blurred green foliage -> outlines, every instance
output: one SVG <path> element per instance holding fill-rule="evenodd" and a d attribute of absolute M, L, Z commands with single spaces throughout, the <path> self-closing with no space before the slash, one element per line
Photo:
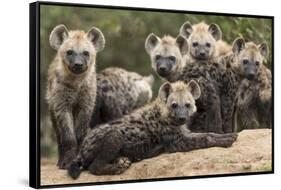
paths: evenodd
<path fill-rule="evenodd" d="M 209 15 L 191 14 L 172 13 L 141 11 L 117 10 L 109 9 L 61 6 L 40 5 L 40 26 L 41 74 L 41 119 L 47 121 L 42 123 L 42 135 L 49 134 L 48 132 L 44 132 L 44 130 L 51 130 L 49 122 L 45 119 L 48 115 L 47 110 L 47 105 L 45 100 L 47 72 L 49 65 L 54 57 L 56 52 L 49 46 L 49 34 L 56 25 L 63 24 L 67 26 L 70 31 L 76 29 L 88 31 L 93 26 L 98 27 L 103 32 L 106 39 L 106 46 L 104 50 L 97 55 L 97 71 L 101 70 L 107 67 L 114 66 L 120 67 L 146 75 L 153 73 L 155 76 L 156 82 L 154 86 L 154 95 L 157 95 L 157 91 L 161 83 L 160 79 L 155 74 L 151 68 L 150 59 L 146 53 L 144 47 L 144 43 L 147 36 L 152 32 L 161 37 L 167 33 L 173 36 L 177 35 L 180 27 L 185 21 L 189 21 L 193 24 L 203 21 L 207 23 L 214 23 L 218 24 L 223 32 L 223 39 L 230 44 L 236 37 L 241 36 L 247 40 L 257 42 L 255 43 L 267 42 L 271 51 L 272 45 L 272 32 L 271 19 L 266 19 Z M 54 145 L 47 145 L 41 142 L 42 151 L 43 157 L 53 153 Z M 271 68 L 271 61 L 269 61 L 267 66 Z M 54 142 L 47 139 L 46 142 Z M 272 60 L 270 55 L 269 60 Z"/>

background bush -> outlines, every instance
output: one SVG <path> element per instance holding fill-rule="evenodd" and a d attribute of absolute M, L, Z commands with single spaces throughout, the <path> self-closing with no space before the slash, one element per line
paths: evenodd
<path fill-rule="evenodd" d="M 41 81 L 41 145 L 41 152 L 42 156 L 52 156 L 56 155 L 56 144 L 49 117 L 45 98 L 47 73 L 48 67 L 55 55 L 56 51 L 51 48 L 49 44 L 49 34 L 56 25 L 61 24 L 65 24 L 69 30 L 79 29 L 87 31 L 93 26 L 98 27 L 104 33 L 106 40 L 106 45 L 104 50 L 97 55 L 97 70 L 99 71 L 107 67 L 112 66 L 120 67 L 146 75 L 153 73 L 155 76 L 156 82 L 154 86 L 154 95 L 157 95 L 157 91 L 161 83 L 161 81 L 155 74 L 151 68 L 150 60 L 144 49 L 144 43 L 147 36 L 152 32 L 161 37 L 167 33 L 175 37 L 178 33 L 180 27 L 185 21 L 189 21 L 193 24 L 202 21 L 209 23 L 217 23 L 223 32 L 223 39 L 229 43 L 239 36 L 243 37 L 247 40 L 257 42 L 255 43 L 267 42 L 271 51 L 272 41 L 271 20 L 267 19 L 208 15 L 171 13 L 155 12 L 132 11 L 107 9 L 85 8 L 58 6 L 41 5 L 40 15 L 41 17 L 40 23 L 41 57 Z M 267 67 L 271 68 L 271 61 L 268 61 Z M 270 55 L 269 60 L 272 60 Z"/>

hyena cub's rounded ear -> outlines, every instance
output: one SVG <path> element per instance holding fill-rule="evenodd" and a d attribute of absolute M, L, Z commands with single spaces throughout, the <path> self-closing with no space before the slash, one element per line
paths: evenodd
<path fill-rule="evenodd" d="M 89 40 L 90 40 L 94 47 L 97 52 L 99 52 L 103 50 L 105 46 L 105 38 L 103 34 L 98 28 L 94 27 L 93 27 L 87 32 L 87 36 Z"/>
<path fill-rule="evenodd" d="M 193 31 L 192 24 L 191 26 L 190 22 L 186 21 L 188 22 L 186 22 L 181 26 L 180 31 L 180 35 L 181 35 L 188 39 L 191 34 Z"/>
<path fill-rule="evenodd" d="M 232 51 L 236 54 L 237 54 L 242 50 L 245 48 L 245 40 L 242 38 L 236 38 L 233 43 L 232 47 Z"/>
<path fill-rule="evenodd" d="M 180 35 L 178 35 L 176 39 L 177 46 L 178 46 L 182 55 L 184 55 L 188 53 L 188 44 L 187 40 L 184 36 Z"/>
<path fill-rule="evenodd" d="M 56 50 L 58 50 L 60 46 L 61 46 L 63 42 L 68 36 L 68 31 L 65 25 L 61 24 L 57 26 L 56 26 L 52 31 L 50 35 L 49 40 L 51 47 L 55 49 Z"/>
<path fill-rule="evenodd" d="M 222 37 L 222 32 L 219 26 L 218 25 L 213 23 L 212 25 L 211 23 L 208 29 L 209 33 L 213 36 L 216 41 L 220 40 Z"/>
<path fill-rule="evenodd" d="M 172 87 L 170 83 L 168 82 L 164 82 L 166 83 L 162 84 L 160 88 L 159 87 L 158 97 L 165 102 L 166 102 L 168 97 L 170 94 L 172 90 Z"/>
<path fill-rule="evenodd" d="M 269 49 L 267 44 L 265 43 L 263 43 L 259 45 L 259 50 L 261 54 L 264 58 L 268 58 L 267 57 L 269 54 Z"/>
<path fill-rule="evenodd" d="M 151 33 L 146 39 L 145 44 L 145 48 L 148 54 L 150 54 L 159 43 L 160 43 L 161 39 L 157 36 L 155 34 Z"/>
<path fill-rule="evenodd" d="M 195 100 L 196 100 L 201 96 L 201 92 L 200 87 L 196 81 L 195 80 L 191 80 L 188 84 L 188 86 L 187 84 L 188 88 L 192 95 Z"/>

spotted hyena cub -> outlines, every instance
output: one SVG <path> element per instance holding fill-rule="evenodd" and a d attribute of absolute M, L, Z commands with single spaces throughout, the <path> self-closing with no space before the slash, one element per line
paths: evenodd
<path fill-rule="evenodd" d="M 57 52 L 55 57 L 49 68 L 48 73 L 47 95 L 46 97 L 49 107 L 52 123 L 56 133 L 58 146 L 58 153 L 59 157 L 58 164 L 59 168 L 67 168 L 72 159 L 76 156 L 79 146 L 82 142 L 87 130 L 95 104 L 96 96 L 96 71 L 95 66 L 96 54 L 104 48 L 105 40 L 101 31 L 93 26 L 87 33 L 78 30 L 70 31 L 63 25 L 59 25 L 54 28 L 50 35 L 50 44 Z"/>
<path fill-rule="evenodd" d="M 92 130 L 87 136 L 84 141 L 79 154 L 72 163 L 68 171 L 69 175 L 75 179 L 79 176 L 82 167 L 89 170 L 93 174 L 99 175 L 112 174 L 119 174 L 123 172 L 129 167 L 132 162 L 155 156 L 165 152 L 171 153 L 174 152 L 185 152 L 195 149 L 211 147 L 215 146 L 228 147 L 232 145 L 236 138 L 236 134 L 193 133 L 190 133 L 184 125 L 196 111 L 195 100 L 199 98 L 201 93 L 198 84 L 194 81 L 190 81 L 187 85 L 182 82 L 177 82 L 173 84 L 167 82 L 160 87 L 157 99 L 153 102 L 120 119 L 101 126 Z"/>
<path fill-rule="evenodd" d="M 102 71 L 97 74 L 97 101 L 91 124 L 92 128 L 98 124 L 105 123 L 112 120 L 119 118 L 122 116 L 132 112 L 135 109 L 140 107 L 151 101 L 152 95 L 152 86 L 154 82 L 154 78 L 152 75 L 144 77 L 134 72 L 127 71 L 123 69 L 111 67 L 106 69 Z"/>
<path fill-rule="evenodd" d="M 187 62 L 191 62 L 203 60 L 211 60 L 218 57 L 226 54 L 231 51 L 231 46 L 226 43 L 226 42 L 222 40 L 222 33 L 220 28 L 217 24 L 213 24 L 207 25 L 206 23 L 202 22 L 201 22 L 197 24 L 191 25 L 190 22 L 186 22 L 181 26 L 180 30 L 180 34 L 188 39 L 189 54 L 185 56 Z"/>
<path fill-rule="evenodd" d="M 271 72 L 263 63 L 268 55 L 269 51 L 267 44 L 263 43 L 258 45 L 252 42 L 245 42 L 242 38 L 236 40 L 233 47 L 233 50 L 236 56 L 235 57 L 234 62 L 237 67 L 238 72 L 245 76 L 241 83 L 237 95 L 237 113 L 241 121 L 242 127 L 241 125 L 240 129 L 248 128 L 258 128 L 260 124 L 259 121 L 265 121 L 266 127 L 270 127 L 271 123 L 271 119 L 272 87 L 272 79 Z M 259 114 L 260 111 L 263 114 Z"/>
<path fill-rule="evenodd" d="M 160 77 L 167 80 L 171 82 L 177 81 L 179 75 L 187 63 L 182 60 L 184 55 L 188 54 L 188 46 L 186 40 L 183 36 L 179 35 L 176 39 L 171 36 L 167 35 L 165 35 L 162 39 L 160 38 L 156 35 L 152 33 L 146 38 L 145 44 L 145 48 L 147 53 L 150 55 L 152 67 Z"/>

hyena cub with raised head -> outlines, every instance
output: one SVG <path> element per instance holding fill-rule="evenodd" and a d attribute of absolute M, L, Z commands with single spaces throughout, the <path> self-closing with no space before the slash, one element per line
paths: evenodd
<path fill-rule="evenodd" d="M 226 42 L 222 40 L 222 33 L 220 28 L 217 24 L 213 24 L 207 25 L 206 23 L 202 22 L 192 25 L 187 21 L 181 26 L 180 30 L 180 34 L 188 39 L 189 53 L 189 54 L 185 56 L 186 61 L 189 62 L 200 61 L 205 60 L 211 60 L 223 55 L 224 55 L 231 51 L 231 46 L 226 43 Z"/>
<path fill-rule="evenodd" d="M 101 31 L 93 26 L 87 33 L 78 30 L 70 31 L 63 25 L 57 25 L 50 34 L 50 44 L 57 52 L 55 57 L 48 70 L 47 100 L 53 126 L 55 130 L 57 138 L 59 159 L 57 164 L 60 168 L 65 169 L 76 155 L 79 147 L 82 142 L 87 130 L 95 104 L 96 96 L 96 71 L 95 67 L 96 54 L 104 48 L 105 40 Z"/>
<path fill-rule="evenodd" d="M 185 63 L 182 59 L 182 57 L 188 53 L 188 47 L 186 41 L 185 43 L 186 39 L 183 36 L 179 35 L 176 39 L 171 36 L 167 35 L 165 36 L 161 39 L 156 35 L 152 33 L 146 38 L 145 45 L 146 52 L 150 55 L 152 66 L 152 67 L 160 77 L 167 80 L 171 82 L 177 81 L 179 73 L 181 73 L 182 69 L 185 67 Z"/>
<path fill-rule="evenodd" d="M 270 128 L 271 122 L 271 114 L 272 92 L 272 79 L 271 72 L 263 63 L 270 52 L 266 43 L 258 45 L 252 42 L 245 42 L 241 37 L 234 42 L 233 50 L 234 54 L 234 67 L 237 67 L 237 72 L 244 76 L 240 84 L 237 95 L 237 113 L 241 120 L 242 128 L 258 128 L 260 124 L 259 125 L 259 120 L 269 121 L 264 123 Z M 258 116 L 260 119 L 257 116 L 259 111 L 264 112 Z"/>
<path fill-rule="evenodd" d="M 200 88 L 195 81 L 190 81 L 187 85 L 180 81 L 173 84 L 167 82 L 160 87 L 157 99 L 153 102 L 120 119 L 101 126 L 92 130 L 85 138 L 77 158 L 73 161 L 68 171 L 69 175 L 75 179 L 80 175 L 81 167 L 88 170 L 93 174 L 99 175 L 112 174 L 119 174 L 123 172 L 129 167 L 132 162 L 155 156 L 165 152 L 171 153 L 174 152 L 184 152 L 196 149 L 211 147 L 215 146 L 228 147 L 236 140 L 236 134 L 193 133 L 190 133 L 184 125 L 196 111 L 195 99 L 198 99 L 200 95 Z"/>
<path fill-rule="evenodd" d="M 91 127 L 93 127 L 98 124 L 105 123 L 112 120 L 119 118 L 124 115 L 131 113 L 135 109 L 140 107 L 151 101 L 152 95 L 152 86 L 154 82 L 154 78 L 152 75 L 148 76 L 142 76 L 137 73 L 124 70 L 124 69 L 112 67 L 111 68 L 107 68 L 97 74 L 97 101 L 93 115 Z"/>

